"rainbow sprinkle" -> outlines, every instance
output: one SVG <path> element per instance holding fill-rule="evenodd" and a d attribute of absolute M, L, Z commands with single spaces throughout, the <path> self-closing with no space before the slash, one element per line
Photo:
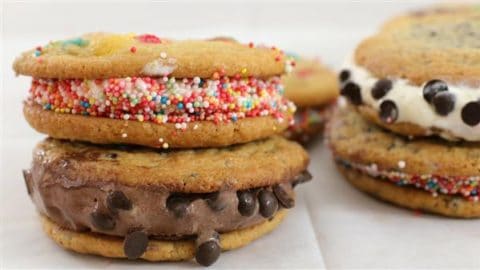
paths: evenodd
<path fill-rule="evenodd" d="M 82 79 L 69 79 L 63 80 L 34 78 L 30 90 L 29 101 L 42 106 L 46 110 L 62 113 L 111 118 L 116 119 L 153 122 L 158 124 L 167 123 L 174 123 L 176 128 L 182 130 L 186 129 L 188 123 L 198 121 L 212 121 L 216 123 L 227 122 L 235 122 L 240 119 L 249 117 L 272 116 L 280 122 L 285 121 L 293 122 L 292 116 L 296 109 L 292 103 L 283 97 L 284 90 L 279 77 L 274 77 L 264 80 L 252 77 L 246 78 L 236 78 L 223 77 L 213 80 L 207 80 L 196 77 L 189 79 L 178 79 L 166 76 L 159 78 L 145 77 L 117 78 L 96 80 Z"/>
<path fill-rule="evenodd" d="M 320 108 L 314 107 L 302 108 L 297 111 L 294 116 L 295 119 L 294 124 L 289 127 L 289 131 L 296 133 L 302 133 L 312 127 L 312 126 L 324 124 L 329 117 L 332 113 L 332 106 L 328 106 Z"/>
<path fill-rule="evenodd" d="M 376 164 L 366 165 L 354 163 L 338 158 L 336 158 L 336 162 L 347 169 L 354 169 L 360 172 L 368 175 L 372 177 L 384 179 L 393 183 L 399 186 L 410 186 L 430 192 L 434 196 L 438 196 L 438 194 L 459 195 L 463 196 L 467 200 L 476 202 L 479 200 L 480 188 L 479 184 L 480 180 L 480 176 L 471 176 L 467 177 L 461 176 L 419 175 L 413 175 L 397 171 L 391 171 L 379 170 Z M 404 161 L 399 161 L 399 169 L 406 166 Z"/>
<path fill-rule="evenodd" d="M 77 38 L 76 38 L 60 41 L 60 44 L 62 44 L 62 46 L 73 45 L 81 47 L 84 47 L 88 45 L 89 43 L 89 41 L 80 37 L 79 37 Z"/>

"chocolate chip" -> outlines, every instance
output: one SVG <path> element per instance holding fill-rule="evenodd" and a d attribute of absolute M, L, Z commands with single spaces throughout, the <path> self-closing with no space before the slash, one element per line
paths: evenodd
<path fill-rule="evenodd" d="M 180 196 L 172 195 L 167 199 L 167 208 L 174 213 L 175 217 L 180 218 L 184 217 L 187 213 L 188 208 L 190 204 L 190 200 L 189 199 Z"/>
<path fill-rule="evenodd" d="M 380 108 L 379 116 L 383 122 L 387 123 L 388 124 L 392 123 L 396 121 L 398 117 L 398 110 L 396 105 L 393 101 L 389 100 L 386 100 L 381 103 Z"/>
<path fill-rule="evenodd" d="M 142 256 L 145 252 L 147 248 L 148 244 L 148 238 L 147 234 L 142 231 L 135 231 L 126 235 L 123 245 L 124 252 L 128 259 L 136 259 Z"/>
<path fill-rule="evenodd" d="M 107 158 L 111 159 L 115 159 L 119 156 L 118 155 L 117 153 L 107 153 L 106 156 Z"/>
<path fill-rule="evenodd" d="M 379 99 L 385 96 L 392 88 L 392 81 L 391 81 L 387 79 L 381 79 L 376 82 L 372 88 L 371 93 L 373 98 L 378 100 Z"/>
<path fill-rule="evenodd" d="M 480 101 L 476 102 L 470 102 L 466 104 L 463 108 L 461 112 L 461 116 L 464 123 L 470 126 L 474 126 L 480 123 Z"/>
<path fill-rule="evenodd" d="M 201 265 L 205 266 L 209 266 L 216 262 L 220 255 L 221 251 L 220 245 L 219 245 L 217 241 L 213 240 L 209 240 L 209 241 L 203 243 L 197 247 L 195 257 L 196 261 Z"/>
<path fill-rule="evenodd" d="M 295 177 L 292 182 L 292 186 L 295 187 L 296 185 L 310 181 L 312 179 L 312 175 L 308 172 L 310 171 L 305 170 Z"/>
<path fill-rule="evenodd" d="M 237 192 L 238 202 L 238 209 L 239 213 L 243 216 L 249 216 L 253 215 L 254 212 L 256 207 L 256 199 L 254 195 L 249 191 L 239 191 Z"/>
<path fill-rule="evenodd" d="M 280 185 L 277 185 L 273 186 L 273 191 L 276 197 L 280 203 L 283 207 L 288 209 L 294 207 L 295 203 L 295 202 L 292 196 L 289 195 L 284 188 Z"/>
<path fill-rule="evenodd" d="M 276 211 L 278 207 L 278 202 L 276 198 L 273 193 L 267 190 L 261 190 L 258 195 L 259 202 L 260 206 L 260 210 L 259 211 L 262 216 L 266 218 L 273 216 L 273 215 Z"/>
<path fill-rule="evenodd" d="M 350 77 L 350 71 L 348 70 L 342 70 L 339 75 L 340 82 L 344 82 L 348 80 Z"/>
<path fill-rule="evenodd" d="M 115 220 L 109 215 L 108 214 L 95 211 L 96 212 L 91 213 L 91 221 L 92 223 L 97 229 L 106 231 L 114 229 L 115 225 Z"/>
<path fill-rule="evenodd" d="M 448 85 L 444 82 L 440 80 L 431 80 L 424 86 L 423 91 L 423 96 L 425 100 L 429 103 L 432 103 L 433 99 L 437 93 L 441 92 L 448 91 Z"/>
<path fill-rule="evenodd" d="M 341 90 L 341 95 L 345 96 L 351 103 L 355 105 L 359 105 L 362 104 L 362 100 L 361 91 L 360 87 L 356 84 L 352 82 L 347 82 Z"/>
<path fill-rule="evenodd" d="M 118 209 L 125 210 L 129 210 L 133 207 L 132 206 L 131 202 L 122 191 L 112 191 L 108 196 L 106 200 L 109 209 L 114 210 Z"/>
<path fill-rule="evenodd" d="M 448 92 L 443 91 L 445 92 L 440 92 L 435 95 L 432 101 L 434 107 L 437 114 L 442 115 L 440 116 L 445 116 L 452 112 L 455 106 L 455 101 L 456 99 L 454 95 Z"/>
<path fill-rule="evenodd" d="M 212 210 L 217 211 L 221 211 L 226 208 L 227 204 L 228 203 L 219 196 L 220 194 L 219 192 L 215 192 L 206 195 L 205 200 L 208 205 Z"/>

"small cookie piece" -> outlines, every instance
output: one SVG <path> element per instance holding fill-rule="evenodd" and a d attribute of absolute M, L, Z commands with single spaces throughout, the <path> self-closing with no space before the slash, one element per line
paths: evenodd
<path fill-rule="evenodd" d="M 324 124 L 331 114 L 332 106 L 339 94 L 339 87 L 335 73 L 326 67 L 319 61 L 315 59 L 300 58 L 296 57 L 296 65 L 294 70 L 283 78 L 285 89 L 285 96 L 290 100 L 294 102 L 298 109 L 295 115 L 295 122 L 286 132 L 287 137 L 298 141 L 302 143 L 307 143 L 317 135 L 323 131 Z"/>
<path fill-rule="evenodd" d="M 328 126 L 327 137 L 332 150 L 335 161 L 340 170 L 353 185 L 360 189 L 386 201 L 402 206 L 452 217 L 467 218 L 480 217 L 479 187 L 480 177 L 480 147 L 479 143 L 450 142 L 432 138 L 411 140 L 385 131 L 365 120 L 350 107 L 338 108 Z"/>
<path fill-rule="evenodd" d="M 295 105 L 284 97 L 280 76 L 295 63 L 279 49 L 242 44 L 234 41 L 206 40 L 188 41 L 176 41 L 164 39 L 151 35 L 127 35 L 96 33 L 69 40 L 52 42 L 48 45 L 25 53 L 14 62 L 14 70 L 20 74 L 32 76 L 32 82 L 27 100 L 24 104 L 24 115 L 33 128 L 54 138 L 76 140 L 106 144 L 135 144 L 158 148 L 193 148 L 227 146 L 265 138 L 283 132 L 293 121 Z"/>
<path fill-rule="evenodd" d="M 472 7 L 449 7 L 427 10 L 398 17 L 388 22 L 376 35 L 363 41 L 357 48 L 353 56 L 344 66 L 343 72 L 342 93 L 358 110 L 366 118 L 385 128 L 406 136 L 419 137 L 437 135 L 449 140 L 480 141 L 480 114 L 475 113 L 480 106 L 480 54 L 478 49 L 480 45 L 480 8 Z"/>
<path fill-rule="evenodd" d="M 46 217 L 42 216 L 43 229 L 49 237 L 53 239 L 56 243 L 66 249 L 80 253 L 96 255 L 113 258 L 127 258 L 127 256 L 122 238 L 118 237 L 102 235 L 89 232 L 78 232 L 63 228 Z M 220 248 L 224 251 L 240 248 L 247 245 L 253 241 L 271 232 L 279 225 L 286 215 L 287 210 L 280 210 L 270 219 L 264 221 L 257 225 L 220 234 Z M 195 257 L 195 245 L 194 241 L 182 240 L 175 241 L 150 239 L 146 248 L 139 258 L 148 261 L 174 261 L 189 260 Z M 132 249 L 134 253 L 140 252 L 139 249 Z M 134 243 L 142 248 L 143 246 L 143 239 L 142 244 Z"/>
<path fill-rule="evenodd" d="M 84 143 L 63 141 L 50 138 L 38 144 L 35 150 L 31 169 L 24 171 L 25 180 L 31 197 L 39 212 L 60 227 L 82 234 L 95 233 L 99 238 L 108 237 L 124 238 L 124 256 L 133 259 L 139 258 L 148 251 L 149 241 L 154 239 L 168 241 L 195 240 L 196 258 L 201 265 L 211 265 L 221 253 L 217 233 L 226 233 L 256 226 L 272 218 L 284 208 L 293 208 L 295 197 L 294 188 L 297 184 L 309 178 L 305 171 L 308 164 L 308 156 L 301 146 L 280 136 L 240 145 L 216 149 L 181 150 L 162 152 L 153 149 L 130 146 L 99 146 Z"/>

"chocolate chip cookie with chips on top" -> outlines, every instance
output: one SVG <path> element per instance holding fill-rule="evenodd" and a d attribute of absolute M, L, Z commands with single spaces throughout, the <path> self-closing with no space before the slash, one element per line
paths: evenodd
<path fill-rule="evenodd" d="M 287 137 L 298 141 L 305 144 L 310 142 L 323 131 L 324 125 L 329 118 L 333 110 L 334 104 L 339 94 L 339 89 L 337 75 L 331 70 L 326 67 L 317 59 L 311 59 L 300 57 L 295 57 L 295 68 L 282 79 L 285 87 L 285 96 L 297 105 L 297 110 L 294 116 L 295 120 L 294 124 L 290 126 L 286 132 Z"/>
<path fill-rule="evenodd" d="M 283 87 L 278 76 L 292 63 L 277 49 L 216 40 L 198 41 L 173 41 L 150 35 L 89 34 L 79 38 L 54 42 L 24 54 L 15 61 L 14 68 L 18 73 L 33 76 L 30 94 L 24 105 L 24 115 L 33 127 L 51 137 L 39 143 L 34 150 L 32 168 L 23 172 L 28 191 L 41 216 L 45 232 L 62 247 L 78 252 L 115 258 L 142 259 L 153 261 L 175 261 L 195 258 L 200 265 L 210 266 L 219 258 L 221 251 L 241 247 L 273 230 L 295 203 L 294 186 L 312 178 L 307 171 L 308 155 L 301 146 L 280 136 L 293 119 L 294 105 L 283 96 Z"/>
<path fill-rule="evenodd" d="M 225 146 L 268 137 L 275 134 L 281 134 L 291 122 L 295 106 L 283 97 L 283 87 L 279 78 L 293 63 L 278 49 L 218 40 L 189 40 L 181 41 L 165 39 L 152 35 L 115 34 L 95 33 L 72 39 L 53 42 L 24 53 L 15 60 L 13 67 L 16 73 L 33 77 L 28 101 L 24 105 L 25 117 L 33 128 L 54 138 L 88 141 L 94 143 L 112 143 L 135 144 L 159 148 L 181 148 Z"/>
<path fill-rule="evenodd" d="M 356 50 L 352 60 L 340 74 L 342 88 L 340 93 L 348 99 L 349 105 L 336 113 L 328 127 L 328 139 L 337 165 L 348 181 L 357 188 L 383 200 L 405 207 L 457 218 L 480 218 L 479 188 L 480 180 L 480 64 L 480 8 L 473 7 L 454 7 L 426 10 L 395 18 L 386 24 L 378 34 L 362 42 Z"/>
<path fill-rule="evenodd" d="M 388 22 L 378 34 L 363 41 L 357 48 L 353 56 L 341 74 L 342 84 L 342 95 L 346 96 L 362 115 L 389 130 L 412 137 L 438 135 L 448 140 L 480 141 L 480 8 L 476 6 L 432 9 L 401 16 Z"/>

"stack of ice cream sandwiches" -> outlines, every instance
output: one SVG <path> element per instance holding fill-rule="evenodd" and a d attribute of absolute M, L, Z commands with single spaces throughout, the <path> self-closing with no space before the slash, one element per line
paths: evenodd
<path fill-rule="evenodd" d="M 296 64 L 295 69 L 283 78 L 285 89 L 285 96 L 290 100 L 294 102 L 297 107 L 297 111 L 294 116 L 295 120 L 294 124 L 289 127 L 286 132 L 286 137 L 297 141 L 305 145 L 309 145 L 315 141 L 323 132 L 325 124 L 331 116 L 334 107 L 339 93 L 339 88 L 336 74 L 317 59 L 313 58 L 301 57 L 289 54 L 293 56 Z"/>
<path fill-rule="evenodd" d="M 480 9 L 474 6 L 468 7 L 447 7 L 420 11 L 395 18 L 384 25 L 379 33 L 361 43 L 340 74 L 341 93 L 348 101 L 349 105 L 338 109 L 329 125 L 328 138 L 338 168 L 354 186 L 383 200 L 402 206 L 452 217 L 467 218 L 480 217 L 480 143 Z"/>
<path fill-rule="evenodd" d="M 294 186 L 311 178 L 307 171 L 308 156 L 301 146 L 280 136 L 292 122 L 295 106 L 283 96 L 283 87 L 279 77 L 294 64 L 279 49 L 221 40 L 171 40 L 150 35 L 94 33 L 76 38 L 52 42 L 24 53 L 15 60 L 14 69 L 17 73 L 33 77 L 29 93 L 24 105 L 24 116 L 34 129 L 49 136 L 34 148 L 32 167 L 24 172 L 28 192 L 40 214 L 45 232 L 62 247 L 78 252 L 117 258 L 142 259 L 154 261 L 174 261 L 195 258 L 201 265 L 210 265 L 218 259 L 221 251 L 241 247 L 274 229 L 284 217 L 287 209 L 294 206 Z"/>

